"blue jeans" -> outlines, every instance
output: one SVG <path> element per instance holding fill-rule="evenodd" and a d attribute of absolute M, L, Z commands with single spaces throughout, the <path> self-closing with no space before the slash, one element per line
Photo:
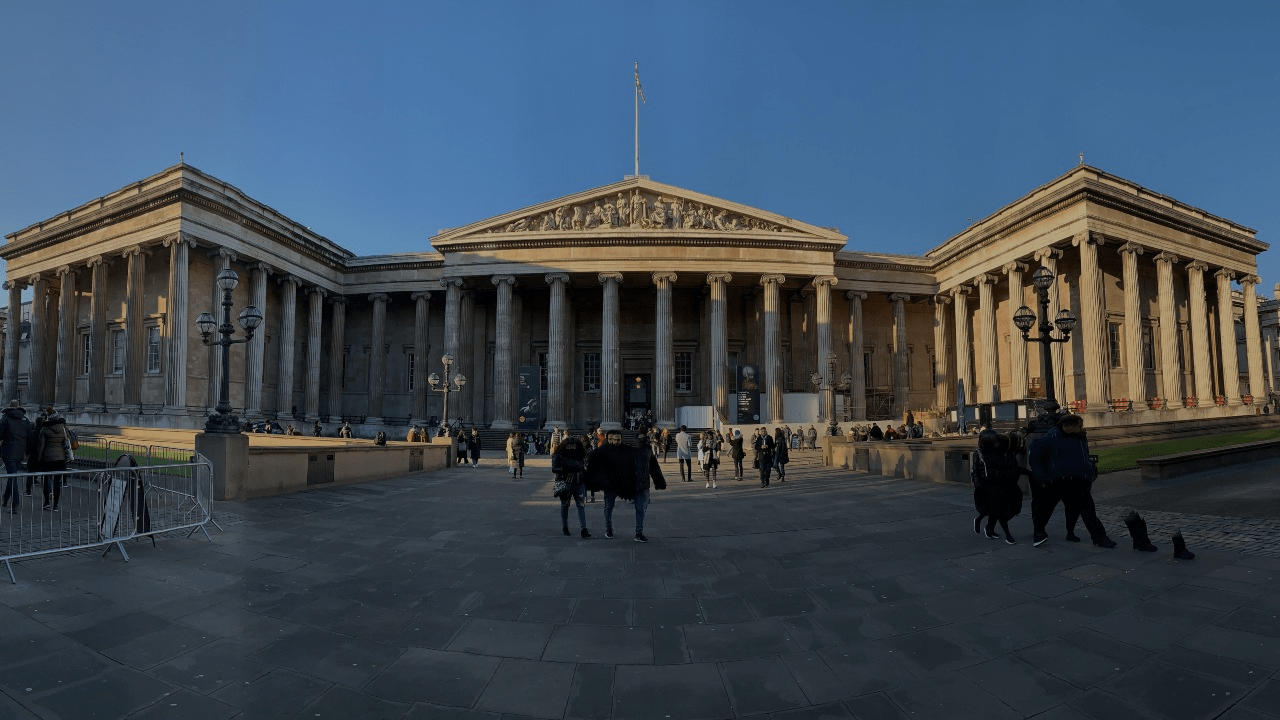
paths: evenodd
<path fill-rule="evenodd" d="M 4 460 L 5 471 L 9 474 L 3 496 L 4 503 L 8 503 L 12 494 L 13 498 L 13 506 L 15 510 L 20 506 L 21 491 L 20 493 L 18 478 L 14 474 L 21 472 L 21 461 L 15 460 L 14 461 Z M 28 478 L 27 485 L 29 490 L 32 482 L 31 478 Z"/>
<path fill-rule="evenodd" d="M 581 528 L 586 528 L 586 515 L 584 505 L 585 492 L 585 484 L 579 483 L 571 487 L 572 499 L 576 504 L 578 516 Z M 567 527 L 570 498 L 569 496 L 561 496 L 560 500 L 561 504 L 561 509 L 562 525 Z"/>
<path fill-rule="evenodd" d="M 634 502 L 636 517 L 636 534 L 643 534 L 645 516 L 649 500 L 649 491 L 647 488 L 637 495 Z M 605 492 L 604 499 L 604 515 L 606 530 L 612 530 L 612 517 L 616 494 L 609 492 Z"/>

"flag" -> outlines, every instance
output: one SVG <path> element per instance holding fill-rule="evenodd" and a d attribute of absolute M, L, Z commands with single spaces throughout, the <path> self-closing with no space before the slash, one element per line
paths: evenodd
<path fill-rule="evenodd" d="M 641 83 L 638 72 L 638 61 L 635 64 L 635 83 L 638 94 L 641 101 L 647 104 L 641 85 Z"/>

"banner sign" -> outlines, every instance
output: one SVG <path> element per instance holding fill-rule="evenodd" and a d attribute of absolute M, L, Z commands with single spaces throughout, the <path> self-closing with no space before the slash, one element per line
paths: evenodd
<path fill-rule="evenodd" d="M 517 414 L 518 425 L 519 429 L 536 429 L 540 427 L 541 408 L 540 391 L 540 367 L 536 366 L 520 366 L 518 373 L 518 398 L 519 406 Z"/>
<path fill-rule="evenodd" d="M 758 367 L 753 365 L 739 365 L 737 369 L 737 423 L 760 423 L 760 377 Z"/>

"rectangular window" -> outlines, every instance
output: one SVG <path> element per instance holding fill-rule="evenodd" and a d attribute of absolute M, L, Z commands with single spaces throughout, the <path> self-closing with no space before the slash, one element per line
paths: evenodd
<path fill-rule="evenodd" d="M 864 363 L 864 386 L 869 387 L 874 387 L 872 368 L 872 353 L 864 351 L 863 357 Z"/>
<path fill-rule="evenodd" d="M 89 375 L 91 366 L 90 361 L 90 334 L 85 333 L 81 335 L 82 361 L 82 374 Z"/>
<path fill-rule="evenodd" d="M 674 368 L 675 391 L 681 393 L 691 393 L 693 390 L 692 384 L 693 370 L 693 354 L 690 352 L 681 352 L 675 353 Z"/>
<path fill-rule="evenodd" d="M 932 370 L 931 388 L 936 389 L 937 387 L 938 369 L 937 365 L 936 354 L 930 354 L 930 366 Z"/>
<path fill-rule="evenodd" d="M 537 356 L 540 374 L 540 390 L 544 392 L 548 390 L 547 352 L 539 352 Z"/>
<path fill-rule="evenodd" d="M 349 348 L 344 348 L 342 355 L 342 361 L 340 386 L 344 391 L 346 388 L 346 383 L 348 363 Z"/>
<path fill-rule="evenodd" d="M 415 353 L 407 353 L 407 373 L 406 384 L 407 390 L 411 392 L 415 389 L 414 382 L 415 360 Z"/>
<path fill-rule="evenodd" d="M 1143 365 L 1144 370 L 1150 371 L 1155 369 L 1154 329 L 1150 325 L 1142 328 L 1142 343 Z"/>
<path fill-rule="evenodd" d="M 125 330 L 115 330 L 112 334 L 112 374 L 122 374 L 124 369 L 125 351 Z"/>
<path fill-rule="evenodd" d="M 1122 368 L 1122 359 L 1120 332 L 1121 327 L 1119 323 L 1108 323 L 1109 356 L 1111 368 Z"/>
<path fill-rule="evenodd" d="M 160 372 L 160 328 L 157 326 L 151 326 L 146 329 L 147 334 L 146 359 L 145 371 L 152 374 Z"/>
<path fill-rule="evenodd" d="M 601 378 L 601 364 L 600 353 L 584 353 L 583 358 L 583 391 L 591 393 L 598 392 L 600 388 Z"/>

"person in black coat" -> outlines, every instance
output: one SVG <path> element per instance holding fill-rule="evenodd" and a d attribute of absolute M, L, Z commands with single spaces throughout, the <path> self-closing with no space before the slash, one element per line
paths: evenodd
<path fill-rule="evenodd" d="M 775 446 L 773 438 L 761 427 L 753 445 L 757 453 L 760 476 L 760 487 L 768 487 L 770 483 L 770 475 L 774 460 Z"/>
<path fill-rule="evenodd" d="M 473 427 L 470 435 L 467 440 L 467 446 L 469 453 L 472 467 L 478 467 L 480 458 L 481 446 L 481 440 L 477 428 Z"/>
<path fill-rule="evenodd" d="M 592 451 L 588 456 L 586 477 L 588 491 L 604 491 L 605 538 L 613 539 L 612 517 L 614 505 L 618 497 L 634 502 L 636 517 L 635 542 L 648 543 L 644 531 L 644 523 L 649 500 L 650 479 L 655 489 L 666 489 L 666 483 L 656 459 L 648 447 L 648 439 L 643 434 L 637 438 L 640 447 L 628 447 L 624 445 L 621 430 L 610 430 L 606 435 L 605 444 Z"/>
<path fill-rule="evenodd" d="M 1082 519 L 1095 545 L 1106 548 L 1116 548 L 1116 542 L 1109 538 L 1097 515 L 1091 492 L 1092 483 L 1096 480 L 1097 470 L 1090 457 L 1088 443 L 1082 420 L 1078 415 L 1066 414 L 1059 419 L 1056 426 L 1043 437 L 1032 442 L 1028 453 L 1032 472 L 1032 486 L 1033 544 L 1039 546 L 1047 542 L 1046 526 L 1059 501 L 1063 503 L 1068 513 Z"/>
<path fill-rule="evenodd" d="M 745 457 L 744 442 L 741 431 L 735 429 L 729 442 L 730 446 L 730 456 L 733 462 L 734 468 L 735 480 L 741 481 L 744 475 L 743 462 Z"/>
<path fill-rule="evenodd" d="M 559 444 L 551 457 L 551 465 L 558 489 L 557 495 L 561 504 L 562 533 L 569 537 L 568 516 L 571 499 L 576 504 L 580 527 L 580 536 L 585 539 L 592 537 L 587 527 L 584 504 L 585 492 L 583 477 L 586 467 L 586 450 L 576 437 L 570 436 Z"/>
<path fill-rule="evenodd" d="M 987 516 L 986 537 L 993 539 L 1001 539 L 994 531 L 995 523 L 999 522 L 1004 533 L 1004 539 L 1009 544 L 1017 544 L 1009 528 L 1008 521 L 1020 513 L 1022 506 L 1022 493 L 1017 481 L 1021 475 L 1030 475 L 1030 471 L 1018 465 L 1014 445 L 1010 437 L 989 429 L 980 433 L 977 452 L 972 455 L 971 470 L 971 480 L 974 486 L 974 498 L 977 515 L 974 521 L 974 532 L 981 533 L 981 520 Z"/>
<path fill-rule="evenodd" d="M 11 512 L 17 513 L 21 503 L 21 492 L 16 475 L 22 471 L 22 466 L 34 444 L 34 432 L 31 422 L 26 418 L 26 413 L 17 400 L 13 400 L 0 418 L 0 458 L 4 463 L 5 470 L 8 476 L 3 496 L 3 504 L 9 506 L 11 494 L 13 498 Z M 30 494 L 32 478 L 28 476 L 26 493 Z"/>

